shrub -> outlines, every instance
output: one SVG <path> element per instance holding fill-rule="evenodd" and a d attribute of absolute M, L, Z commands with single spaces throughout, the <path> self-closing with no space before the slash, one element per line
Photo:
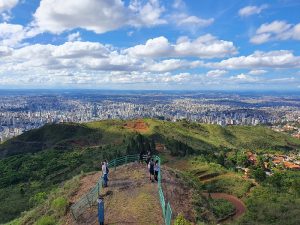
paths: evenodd
<path fill-rule="evenodd" d="M 47 194 L 44 192 L 40 192 L 36 194 L 31 198 L 30 199 L 29 201 L 31 205 L 36 206 L 44 202 L 47 198 Z"/>
<path fill-rule="evenodd" d="M 56 221 L 55 221 L 54 217 L 50 216 L 44 216 L 40 218 L 35 224 L 36 225 L 56 225 Z"/>
<path fill-rule="evenodd" d="M 226 200 L 222 199 L 212 199 L 211 202 L 211 206 L 213 213 L 216 217 L 217 219 L 221 219 L 229 215 L 235 211 L 235 206 L 230 202 Z"/>
<path fill-rule="evenodd" d="M 55 211 L 56 214 L 60 215 L 64 215 L 66 212 L 67 207 L 68 203 L 68 201 L 63 197 L 59 197 L 55 199 L 54 199 L 51 204 L 51 208 Z"/>
<path fill-rule="evenodd" d="M 179 214 L 176 219 L 174 223 L 174 225 L 193 225 L 191 223 L 184 218 L 182 214 Z"/>

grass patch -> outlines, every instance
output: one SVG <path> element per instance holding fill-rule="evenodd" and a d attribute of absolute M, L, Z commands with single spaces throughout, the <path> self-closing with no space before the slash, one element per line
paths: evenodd
<path fill-rule="evenodd" d="M 213 213 L 217 219 L 217 220 L 221 220 L 221 219 L 225 218 L 233 213 L 234 213 L 235 209 L 234 205 L 230 202 L 226 200 L 222 199 L 210 199 L 209 201 L 211 209 Z"/>

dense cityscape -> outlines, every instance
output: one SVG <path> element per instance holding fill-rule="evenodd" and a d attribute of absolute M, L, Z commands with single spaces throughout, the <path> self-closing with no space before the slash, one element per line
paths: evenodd
<path fill-rule="evenodd" d="M 88 90 L 66 91 L 55 91 L 6 91 L 1 93 L 0 110 L 0 138 L 1 142 L 20 134 L 28 130 L 40 127 L 47 123 L 80 122 L 84 122 L 109 119 L 130 119 L 146 117 L 175 121 L 183 119 L 211 124 L 216 124 L 224 126 L 231 125 L 254 125 L 263 124 L 272 125 L 274 129 L 279 128 L 283 124 L 291 122 L 297 122 L 300 116 L 300 99 L 297 95 L 283 94 L 276 95 L 268 93 L 261 95 L 257 95 L 253 93 L 203 92 L 183 92 L 139 91 L 96 91 Z"/>

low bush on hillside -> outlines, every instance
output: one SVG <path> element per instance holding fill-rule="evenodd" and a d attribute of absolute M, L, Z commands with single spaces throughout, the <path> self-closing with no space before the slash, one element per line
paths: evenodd
<path fill-rule="evenodd" d="M 40 218 L 35 224 L 36 225 L 56 225 L 56 221 L 55 221 L 54 217 L 50 216 L 44 216 Z"/>
<path fill-rule="evenodd" d="M 182 214 L 179 214 L 176 218 L 174 222 L 174 225 L 193 225 L 188 221 L 186 220 Z"/>
<path fill-rule="evenodd" d="M 67 209 L 68 203 L 67 199 L 63 197 L 59 197 L 55 199 L 54 199 L 51 204 L 51 210 L 52 208 L 54 212 L 58 215 L 65 215 Z"/>
<path fill-rule="evenodd" d="M 211 199 L 210 202 L 210 206 L 212 210 L 213 213 L 217 219 L 218 220 L 225 218 L 235 212 L 235 208 L 233 204 L 230 202 L 226 200 L 222 199 Z"/>

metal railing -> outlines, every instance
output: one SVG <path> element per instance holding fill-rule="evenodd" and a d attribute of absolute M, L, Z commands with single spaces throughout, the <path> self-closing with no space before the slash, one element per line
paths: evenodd
<path fill-rule="evenodd" d="M 169 202 L 166 205 L 166 201 L 164 195 L 161 180 L 162 182 L 161 168 L 158 174 L 158 190 L 159 198 L 162 210 L 164 220 L 165 224 L 166 225 L 171 225 L 172 217 L 172 211 L 171 206 Z M 161 165 L 161 161 L 159 157 L 160 156 L 154 156 L 154 159 L 158 161 L 159 165 L 160 167 Z"/>
<path fill-rule="evenodd" d="M 82 215 L 88 208 L 90 208 L 96 205 L 97 200 L 101 192 L 103 180 L 101 176 L 98 181 L 94 187 L 89 190 L 89 192 L 82 197 L 75 203 L 72 205 L 70 209 L 74 219 L 77 220 L 81 214 Z M 125 164 L 136 161 L 139 159 L 139 155 L 128 155 L 113 160 L 108 163 L 108 166 L 111 170 L 111 168 L 115 168 L 124 164 Z"/>
<path fill-rule="evenodd" d="M 70 209 L 73 216 L 76 221 L 87 209 L 92 207 L 96 205 L 97 200 L 101 192 L 103 180 L 101 176 L 98 181 L 94 187 L 90 189 L 90 191 L 82 197 L 81 196 L 80 200 L 73 204 Z M 172 215 L 172 210 L 169 202 L 166 204 L 161 181 L 162 181 L 161 171 L 159 171 L 158 176 L 158 190 L 159 198 L 162 210 L 163 218 L 166 225 L 171 225 Z M 112 168 L 116 169 L 116 167 L 129 163 L 134 162 L 139 160 L 139 155 L 128 155 L 113 160 L 108 163 L 108 166 L 111 170 Z M 159 167 L 161 163 L 159 156 L 154 156 L 154 159 L 159 161 Z"/>

